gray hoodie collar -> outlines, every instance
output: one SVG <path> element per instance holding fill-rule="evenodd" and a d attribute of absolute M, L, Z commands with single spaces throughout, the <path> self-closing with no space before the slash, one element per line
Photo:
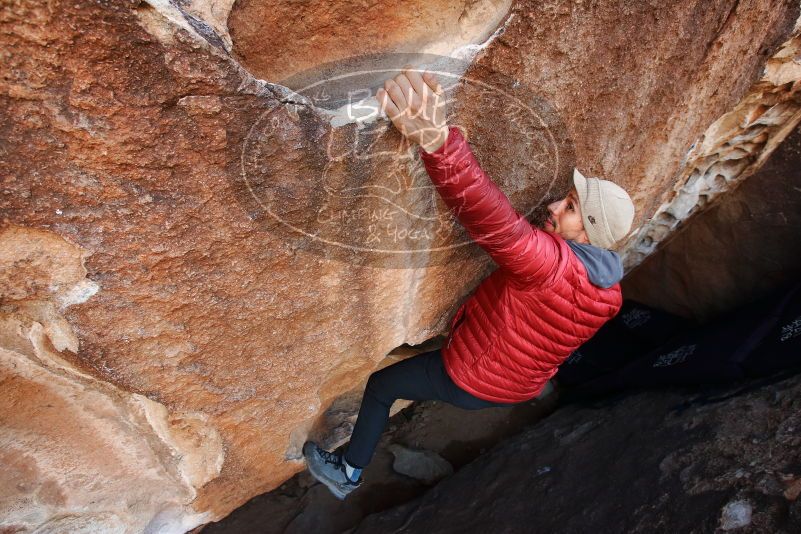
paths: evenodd
<path fill-rule="evenodd" d="M 623 275 L 623 270 L 622 261 L 619 255 L 613 251 L 588 244 L 578 243 L 572 240 L 565 240 L 584 265 L 591 283 L 602 288 L 609 288 L 622 279 Z"/>

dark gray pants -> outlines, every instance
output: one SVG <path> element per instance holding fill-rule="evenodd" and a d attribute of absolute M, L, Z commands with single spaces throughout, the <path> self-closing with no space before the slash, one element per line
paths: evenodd
<path fill-rule="evenodd" d="M 472 410 L 493 407 L 513 406 L 509 403 L 495 403 L 478 398 L 458 387 L 448 375 L 444 368 L 440 350 L 438 349 L 408 358 L 373 373 L 368 380 L 358 416 L 345 457 L 348 463 L 354 466 L 364 468 L 369 464 L 381 436 L 388 422 L 390 409 L 395 400 L 402 399 L 415 401 L 430 400 L 441 400 L 461 408 Z"/>

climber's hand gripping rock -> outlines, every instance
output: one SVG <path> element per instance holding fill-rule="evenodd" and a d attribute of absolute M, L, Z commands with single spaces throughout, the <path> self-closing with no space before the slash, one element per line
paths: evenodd
<path fill-rule="evenodd" d="M 443 89 L 435 76 L 429 72 L 418 70 L 407 64 L 398 75 L 385 81 L 383 89 L 377 90 L 376 97 L 382 110 L 404 137 L 413 142 L 417 143 L 427 152 L 434 152 L 444 144 L 449 134 L 445 119 L 445 97 Z"/>

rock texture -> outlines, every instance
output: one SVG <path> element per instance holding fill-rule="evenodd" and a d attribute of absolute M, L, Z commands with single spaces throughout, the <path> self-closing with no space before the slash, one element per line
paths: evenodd
<path fill-rule="evenodd" d="M 507 15 L 512 0 L 444 1 L 439 2 L 395 0 L 371 4 L 352 0 L 343 0 L 335 4 L 322 0 L 300 3 L 289 2 L 276 4 L 259 0 L 241 0 L 236 2 L 228 20 L 234 54 L 248 70 L 260 78 L 273 81 L 282 81 L 298 73 L 321 64 L 369 53 L 392 52 L 427 53 L 447 56 L 469 54 L 470 45 L 484 42 Z"/>
<path fill-rule="evenodd" d="M 31 530 L 51 522 L 58 531 L 68 520 L 102 529 L 136 531 L 156 524 L 176 531 L 222 516 L 253 495 L 273 488 L 302 468 L 298 448 L 310 433 L 327 434 L 324 413 L 370 374 L 393 348 L 441 335 L 457 305 L 493 267 L 482 251 L 470 243 L 422 180 L 420 163 L 405 146 L 388 161 L 379 149 L 399 145 L 399 135 L 379 119 L 370 129 L 346 120 L 333 129 L 330 115 L 311 98 L 249 73 L 229 32 L 230 1 L 16 2 L 5 3 L 0 19 L 4 72 L 0 80 L 1 218 L 5 252 L 1 280 L 3 311 L 15 325 L 3 339 L 4 380 L 15 381 L 14 413 L 4 420 L 1 439 L 27 454 L 12 476 L 23 482 L 2 499 L 2 525 Z M 571 166 L 615 180 L 630 191 L 638 207 L 637 227 L 673 192 L 686 152 L 706 130 L 747 96 L 770 58 L 780 51 L 785 88 L 795 74 L 795 56 L 786 54 L 799 10 L 796 2 L 775 0 L 636 3 L 553 1 L 469 4 L 479 11 L 464 11 L 469 55 L 471 84 L 452 81 L 453 121 L 465 127 L 482 165 L 534 221 L 546 198 L 566 192 Z M 400 37 L 360 42 L 367 53 L 411 48 L 402 35 L 418 35 L 424 44 L 438 42 L 424 27 L 408 26 Z M 100 418 L 105 426 L 97 436 L 128 463 L 110 464 L 98 441 L 80 440 L 78 429 Z M 335 10 L 309 9 L 309 31 L 338 21 Z M 347 195 L 349 184 L 403 194 L 399 197 Z M 91 480 L 128 480 L 124 486 L 77 484 L 70 476 L 82 472 Z M 275 49 L 295 49 L 291 35 L 265 33 Z M 69 413 L 69 419 L 49 419 L 40 394 Z M 81 471 L 71 471 L 65 457 L 81 458 Z M 364 246 L 375 236 L 395 247 Z M 760 150 L 769 151 L 782 137 L 776 134 Z M 494 21 L 504 26 L 487 38 Z"/>
<path fill-rule="evenodd" d="M 169 412 L 164 405 L 91 376 L 76 356 L 79 341 L 61 313 L 65 306 L 81 302 L 95 293 L 97 285 L 87 280 L 82 251 L 51 232 L 10 226 L 0 232 L 0 286 L 10 301 L 0 304 L 0 381 L 4 385 L 0 403 L 0 506 L 3 531 L 72 532 L 125 532 L 134 531 L 183 532 L 209 520 L 209 514 L 195 513 L 190 506 L 199 488 L 219 475 L 224 458 L 221 438 L 204 413 Z"/>
<path fill-rule="evenodd" d="M 643 532 L 652 533 L 733 531 L 767 533 L 796 533 L 801 527 L 801 503 L 796 489 L 801 482 L 801 457 L 797 449 L 801 443 L 801 377 L 797 376 L 772 385 L 747 390 L 723 389 L 701 393 L 682 390 L 642 393 L 601 405 L 564 407 L 537 425 L 491 450 L 416 500 L 383 513 L 370 516 L 351 532 L 444 533 L 474 531 L 511 532 Z"/>
<path fill-rule="evenodd" d="M 660 242 L 689 220 L 692 215 L 702 212 L 722 193 L 733 190 L 744 180 L 758 170 L 801 120 L 801 64 L 798 60 L 801 55 L 801 38 L 796 36 L 784 43 L 779 51 L 767 62 L 762 76 L 734 108 L 714 122 L 689 151 L 679 171 L 678 178 L 668 200 L 657 209 L 653 217 L 638 230 L 624 246 L 624 264 L 628 269 L 637 265 L 657 248 Z"/>
<path fill-rule="evenodd" d="M 256 531 L 266 534 L 301 534 L 311 532 L 318 534 L 337 534 L 355 527 L 367 516 L 405 503 L 423 494 L 431 486 L 395 471 L 396 455 L 391 451 L 398 445 L 417 451 L 423 450 L 436 452 L 457 470 L 507 438 L 517 434 L 535 422 L 548 416 L 557 406 L 558 394 L 554 393 L 545 398 L 510 407 L 474 411 L 466 410 L 438 401 L 416 402 L 390 419 L 387 431 L 382 434 L 372 461 L 363 474 L 363 486 L 343 501 L 338 500 L 326 487 L 314 479 L 308 470 L 301 471 L 276 489 L 255 497 L 218 522 L 206 525 L 203 529 L 204 534 L 237 534 Z"/>
<path fill-rule="evenodd" d="M 771 156 L 762 168 L 732 191 L 719 197 L 710 207 L 674 233 L 661 248 L 632 271 L 622 283 L 625 296 L 653 306 L 702 321 L 761 297 L 778 287 L 796 280 L 801 272 L 801 258 L 797 251 L 801 238 L 801 129 L 796 128 Z"/>
<path fill-rule="evenodd" d="M 393 468 L 397 473 L 408 476 L 427 484 L 431 485 L 448 476 L 453 473 L 453 467 L 447 461 L 434 451 L 410 449 L 401 445 L 394 444 L 389 447 L 395 458 L 393 464 Z"/>

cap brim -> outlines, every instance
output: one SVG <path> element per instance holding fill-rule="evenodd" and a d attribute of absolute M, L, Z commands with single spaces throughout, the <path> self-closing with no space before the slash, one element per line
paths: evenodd
<path fill-rule="evenodd" d="M 579 198 L 579 203 L 581 210 L 582 220 L 586 231 L 588 229 L 590 224 L 588 218 L 588 214 L 584 208 L 586 204 L 586 197 L 588 190 L 588 185 L 587 180 L 581 172 L 574 168 L 573 175 L 573 182 Z"/>

